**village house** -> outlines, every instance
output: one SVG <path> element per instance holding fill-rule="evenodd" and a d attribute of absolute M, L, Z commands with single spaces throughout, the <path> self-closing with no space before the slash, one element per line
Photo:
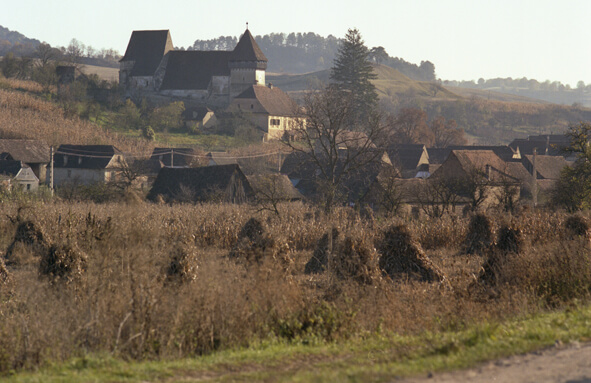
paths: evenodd
<path fill-rule="evenodd" d="M 280 89 L 270 84 L 268 86 L 260 85 L 253 85 L 237 96 L 231 103 L 231 109 L 244 113 L 246 118 L 252 122 L 256 127 L 264 132 L 264 140 L 282 139 L 286 133 L 295 129 L 296 124 L 304 124 L 305 120 L 301 116 L 297 104 L 284 92 Z"/>
<path fill-rule="evenodd" d="M 400 171 L 402 178 L 412 178 L 416 177 L 419 171 L 429 171 L 428 165 L 430 164 L 430 159 L 425 145 L 421 144 L 393 144 L 388 147 L 387 152 L 391 161 Z"/>
<path fill-rule="evenodd" d="M 50 148 L 45 142 L 38 140 L 4 139 L 0 139 L 0 158 L 9 159 L 21 162 L 29 167 L 37 178 L 39 182 L 44 183 L 46 179 L 46 169 L 50 159 Z"/>
<path fill-rule="evenodd" d="M 65 184 L 84 184 L 103 183 L 116 180 L 121 173 L 122 167 L 126 166 L 126 161 L 122 152 L 112 145 L 60 145 L 54 156 L 53 182 L 56 187 Z"/>
<path fill-rule="evenodd" d="M 2 178 L 3 185 L 8 189 L 12 189 L 16 187 L 20 188 L 20 190 L 29 192 L 38 190 L 39 184 L 39 180 L 31 168 L 31 167 L 25 164 L 21 161 L 6 159 L 2 159 L 0 162 L 0 175 Z"/>
<path fill-rule="evenodd" d="M 470 195 L 471 192 L 482 193 L 484 190 L 485 197 L 480 206 L 485 209 L 499 203 L 499 196 L 510 191 L 517 199 L 521 194 L 522 188 L 526 187 L 531 184 L 531 176 L 520 162 L 505 162 L 491 150 L 453 150 L 444 162 L 433 174 L 428 180 L 434 181 L 441 180 L 458 180 L 458 191 L 461 197 L 476 198 L 481 198 L 477 195 Z M 482 184 L 482 188 L 473 186 Z"/>
<path fill-rule="evenodd" d="M 147 197 L 150 201 L 183 202 L 215 202 L 244 203 L 252 200 L 254 192 L 246 177 L 238 165 L 228 165 L 210 166 L 191 168 L 162 168 L 159 173 Z"/>

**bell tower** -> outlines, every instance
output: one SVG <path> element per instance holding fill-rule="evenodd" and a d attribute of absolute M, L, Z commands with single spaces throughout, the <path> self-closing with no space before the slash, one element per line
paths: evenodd
<path fill-rule="evenodd" d="M 254 85 L 265 85 L 265 71 L 267 67 L 267 59 L 258 45 L 250 32 L 247 28 L 236 46 L 229 59 L 230 77 L 230 99 L 234 98 L 245 90 Z"/>

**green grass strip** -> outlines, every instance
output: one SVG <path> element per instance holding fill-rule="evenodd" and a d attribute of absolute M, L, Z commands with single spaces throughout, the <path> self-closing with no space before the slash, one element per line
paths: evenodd
<path fill-rule="evenodd" d="M 485 361 L 544 348 L 552 345 L 558 340 L 564 343 L 591 340 L 591 306 L 557 312 L 540 314 L 531 317 L 509 320 L 502 323 L 486 323 L 473 326 L 460 331 L 431 333 L 409 336 L 374 334 L 336 343 L 315 345 L 271 343 L 238 350 L 218 352 L 204 357 L 167 361 L 130 362 L 103 355 L 93 355 L 46 367 L 36 372 L 22 372 L 0 379 L 0 382 L 123 382 L 183 381 L 242 382 L 257 381 L 280 382 L 313 382 L 336 381 L 361 382 L 387 382 L 394 378 L 470 367 Z"/>

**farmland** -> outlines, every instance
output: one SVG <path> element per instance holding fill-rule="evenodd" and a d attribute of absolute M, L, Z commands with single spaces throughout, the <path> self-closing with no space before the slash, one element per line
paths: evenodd
<path fill-rule="evenodd" d="M 483 323 L 497 323 L 586 305 L 591 285 L 588 238 L 580 230 L 586 219 L 562 214 L 525 210 L 513 217 L 489 215 L 490 237 L 496 241 L 471 254 L 466 238 L 473 238 L 474 230 L 470 217 L 415 221 L 398 218 L 372 217 L 344 208 L 327 215 L 301 203 L 282 204 L 279 217 L 255 211 L 254 207 L 216 204 L 167 206 L 137 202 L 102 204 L 27 201 L 3 203 L 0 243 L 6 265 L 0 292 L 0 368 L 4 373 L 34 369 L 87 356 L 109 355 L 116 360 L 173 360 L 220 354 L 246 347 L 264 349 L 270 345 L 296 347 L 306 355 L 321 346 L 330 348 L 362 339 L 382 339 L 373 351 L 399 350 L 387 359 L 393 361 L 427 355 L 440 347 L 453 347 L 442 354 L 466 351 L 467 343 L 448 339 L 448 332 L 468 331 Z M 385 230 L 403 225 L 411 236 L 399 243 L 420 250 L 444 278 L 428 282 L 411 267 L 387 274 L 379 269 L 385 254 Z M 303 272 L 313 255 L 317 255 L 322 235 L 337 230 L 332 240 L 334 252 L 329 253 L 325 270 L 314 274 Z M 541 341 L 503 348 L 487 357 L 510 354 L 546 344 L 553 335 L 541 334 Z M 255 237 L 248 237 L 243 227 L 253 217 L 260 225 Z M 435 350 L 428 351 L 424 338 L 433 337 Z M 565 336 L 565 340 L 589 336 L 580 333 Z M 506 236 L 509 227 L 518 237 Z M 510 237 L 515 247 L 505 246 Z M 413 256 L 403 251 L 397 257 Z M 376 377 L 390 376 L 383 371 Z"/>

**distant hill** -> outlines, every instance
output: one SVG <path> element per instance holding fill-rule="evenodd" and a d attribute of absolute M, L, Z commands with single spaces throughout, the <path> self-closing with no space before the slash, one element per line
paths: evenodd
<path fill-rule="evenodd" d="M 287 34 L 283 33 L 273 33 L 261 36 L 255 36 L 255 40 L 268 59 L 268 72 L 302 74 L 327 70 L 331 68 L 342 40 L 332 35 L 324 37 L 312 32 L 304 33 L 292 33 Z M 421 81 L 435 81 L 435 67 L 430 61 L 422 61 L 419 65 L 408 62 L 401 58 L 389 56 L 383 47 L 375 47 L 370 50 L 369 59 L 375 63 L 381 63 L 397 70 L 410 78 Z M 207 40 L 196 40 L 189 50 L 232 50 L 237 43 L 238 38 L 230 36 L 222 36 L 218 38 Z"/>
<path fill-rule="evenodd" d="M 0 57 L 10 52 L 12 52 L 20 56 L 34 51 L 40 43 L 40 41 L 35 39 L 28 38 L 20 33 L 15 31 L 12 31 L 0 25 Z"/>

